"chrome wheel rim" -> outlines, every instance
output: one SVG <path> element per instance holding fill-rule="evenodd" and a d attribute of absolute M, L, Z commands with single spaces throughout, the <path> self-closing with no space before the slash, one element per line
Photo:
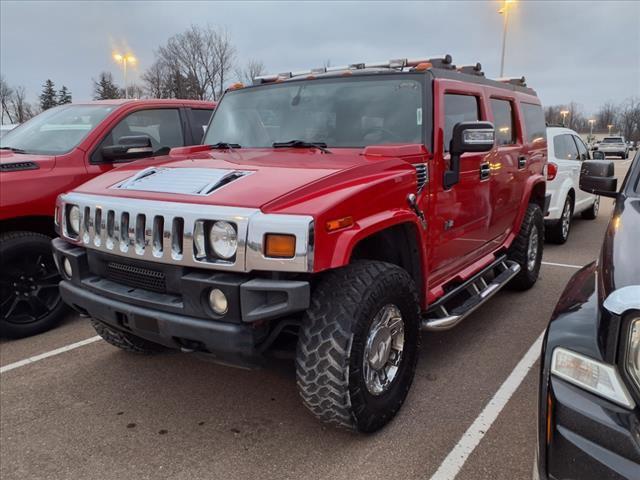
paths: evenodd
<path fill-rule="evenodd" d="M 597 216 L 599 209 L 600 198 L 601 197 L 597 196 L 594 202 L 593 207 L 594 216 Z"/>
<path fill-rule="evenodd" d="M 401 364 L 404 345 L 404 325 L 401 313 L 397 306 L 390 304 L 381 308 L 374 318 L 368 334 L 363 357 L 363 372 L 365 384 L 370 394 L 377 396 L 387 392 L 396 378 Z"/>
<path fill-rule="evenodd" d="M 528 246 L 527 251 L 527 267 L 529 271 L 533 271 L 535 267 L 537 259 L 538 253 L 539 235 L 537 226 L 533 225 L 529 238 Z"/>
<path fill-rule="evenodd" d="M 569 233 L 571 217 L 571 205 L 569 201 L 566 201 L 564 209 L 562 215 L 561 221 L 562 231 L 563 238 L 567 239 Z"/>

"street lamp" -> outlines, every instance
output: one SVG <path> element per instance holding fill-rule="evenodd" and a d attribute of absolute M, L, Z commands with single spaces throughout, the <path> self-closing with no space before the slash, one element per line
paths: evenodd
<path fill-rule="evenodd" d="M 607 124 L 608 130 L 608 135 L 611 135 L 611 130 L 614 126 L 613 124 L 609 124 L 608 126 Z"/>
<path fill-rule="evenodd" d="M 593 127 L 596 121 L 595 119 L 589 119 L 588 122 L 590 125 L 590 135 L 592 138 L 593 134 Z"/>
<path fill-rule="evenodd" d="M 502 51 L 501 56 L 500 77 L 504 77 L 504 64 L 505 56 L 506 40 L 508 24 L 508 18 L 509 6 L 515 2 L 515 0 L 504 0 L 503 7 L 497 12 L 504 15 L 503 26 L 503 30 Z"/>
<path fill-rule="evenodd" d="M 561 110 L 560 113 L 562 117 L 562 121 L 563 127 L 566 126 L 565 123 L 566 116 L 570 113 L 568 110 Z"/>
<path fill-rule="evenodd" d="M 123 67 L 124 81 L 125 99 L 128 98 L 127 79 L 127 64 L 132 65 L 136 63 L 137 59 L 131 54 L 124 54 L 124 55 L 117 53 L 113 53 L 113 58 L 117 63 L 121 63 Z"/>

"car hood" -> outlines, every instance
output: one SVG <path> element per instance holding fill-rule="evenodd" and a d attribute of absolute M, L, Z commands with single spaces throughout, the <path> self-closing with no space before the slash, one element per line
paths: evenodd
<path fill-rule="evenodd" d="M 16 172 L 36 169 L 51 170 L 55 165 L 55 156 L 32 154 L 21 154 L 15 153 L 9 150 L 0 150 L 0 165 L 2 165 L 2 172 Z"/>
<path fill-rule="evenodd" d="M 332 154 L 322 154 L 318 150 L 286 149 L 279 150 L 269 149 L 238 149 L 229 151 L 211 151 L 179 154 L 143 160 L 121 166 L 78 187 L 75 191 L 82 193 L 142 199 L 256 208 L 261 208 L 287 194 L 302 189 L 311 189 L 324 179 L 375 162 L 361 155 L 359 150 L 350 149 L 334 150 Z"/>

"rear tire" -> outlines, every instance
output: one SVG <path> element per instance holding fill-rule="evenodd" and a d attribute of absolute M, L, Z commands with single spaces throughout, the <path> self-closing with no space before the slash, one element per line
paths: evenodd
<path fill-rule="evenodd" d="M 571 196 L 567 194 L 560 219 L 552 224 L 548 225 L 545 232 L 547 240 L 553 243 L 560 244 L 566 243 L 570 232 L 573 215 L 573 200 Z"/>
<path fill-rule="evenodd" d="M 600 197 L 596 195 L 594 202 L 590 208 L 584 211 L 583 211 L 581 215 L 583 219 L 592 220 L 596 219 L 598 214 L 600 201 Z"/>
<path fill-rule="evenodd" d="M 0 234 L 0 336 L 11 338 L 22 338 L 45 332 L 58 324 L 62 319 L 67 309 L 60 296 L 58 286 L 60 279 L 53 257 L 51 247 L 51 238 L 43 234 L 26 231 L 18 231 Z"/>
<path fill-rule="evenodd" d="M 130 353 L 141 354 L 150 354 L 159 353 L 165 351 L 166 347 L 154 343 L 133 335 L 127 332 L 120 331 L 112 328 L 106 324 L 95 319 L 90 319 L 92 325 L 98 334 L 108 343 Z"/>
<path fill-rule="evenodd" d="M 544 242 L 544 222 L 541 207 L 536 204 L 529 204 L 526 212 L 518 235 L 511 246 L 508 252 L 508 258 L 520 265 L 521 269 L 509 284 L 509 288 L 517 290 L 526 290 L 532 287 L 538 279 L 542 258 Z"/>
<path fill-rule="evenodd" d="M 304 404 L 320 421 L 360 432 L 374 432 L 388 423 L 400 409 L 406 397 L 414 377 L 419 347 L 419 303 L 414 283 L 406 271 L 395 265 L 374 261 L 361 261 L 328 273 L 317 286 L 313 294 L 311 304 L 304 317 L 299 336 L 296 357 L 297 386 Z"/>

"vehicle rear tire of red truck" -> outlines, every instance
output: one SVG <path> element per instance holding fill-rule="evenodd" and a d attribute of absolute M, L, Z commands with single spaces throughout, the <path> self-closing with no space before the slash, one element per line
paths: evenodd
<path fill-rule="evenodd" d="M 24 231 L 1 233 L 0 241 L 0 336 L 10 338 L 23 338 L 44 332 L 56 326 L 68 311 L 60 296 L 58 288 L 60 277 L 51 252 L 51 239 L 47 236 L 39 233 Z"/>
<path fill-rule="evenodd" d="M 300 331 L 296 355 L 297 386 L 304 404 L 320 421 L 361 432 L 374 432 L 391 421 L 403 404 L 414 377 L 419 347 L 419 304 L 414 282 L 406 271 L 395 265 L 376 261 L 361 261 L 328 273 L 315 288 L 310 307 L 305 314 Z"/>
<path fill-rule="evenodd" d="M 514 261 L 520 265 L 521 270 L 509 284 L 509 288 L 517 290 L 526 290 L 532 287 L 538 279 L 542 258 L 544 242 L 544 223 L 542 211 L 539 205 L 531 203 L 528 207 L 521 225 L 520 232 L 509 249 L 508 254 L 508 259 Z"/>
<path fill-rule="evenodd" d="M 108 343 L 114 346 L 130 353 L 143 354 L 152 354 L 162 352 L 166 350 L 164 346 L 151 342 L 123 331 L 117 330 L 98 320 L 91 318 L 90 320 L 92 325 L 98 334 Z"/>

